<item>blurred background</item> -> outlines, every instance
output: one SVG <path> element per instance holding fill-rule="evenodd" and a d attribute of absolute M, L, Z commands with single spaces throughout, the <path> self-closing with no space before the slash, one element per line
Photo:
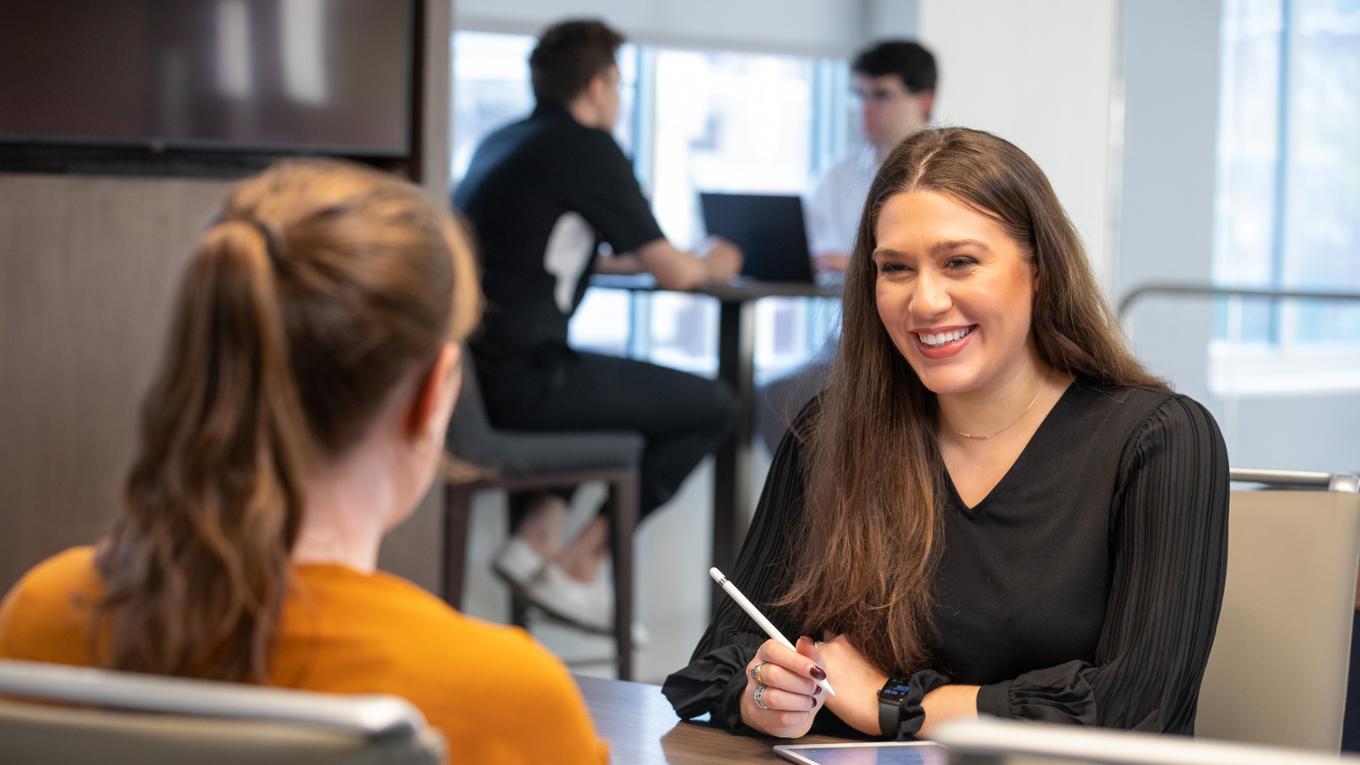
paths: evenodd
<path fill-rule="evenodd" d="M 860 143 L 847 59 L 877 38 L 914 37 L 934 51 L 941 69 L 934 123 L 994 131 L 1027 151 L 1049 175 L 1139 356 L 1177 388 L 1210 406 L 1225 433 L 1233 467 L 1360 472 L 1360 302 L 1341 299 L 1360 292 L 1360 0 L 518 0 L 364 2 L 213 0 L 104 4 L 66 0 L 10 16 L 0 32 L 0 437 L 0 589 L 56 549 L 92 540 L 109 523 L 133 441 L 137 402 L 157 355 L 179 266 L 232 179 L 284 153 L 338 153 L 402 172 L 444 199 L 484 135 L 532 108 L 526 58 L 540 29 L 567 16 L 600 17 L 630 37 L 622 51 L 623 111 L 617 133 L 668 237 L 683 247 L 701 237 L 697 190 L 805 193 L 828 165 Z M 711 470 L 693 475 L 674 504 L 638 530 L 638 610 L 653 639 L 638 654 L 638 679 L 656 681 L 684 662 L 707 621 Z M 575 344 L 711 375 L 716 371 L 717 305 L 704 297 L 594 290 L 571 326 Z M 756 382 L 792 368 L 817 350 L 837 320 L 838 305 L 826 299 L 770 298 L 756 306 Z M 476 502 L 466 610 L 504 621 L 506 590 L 487 574 L 485 562 L 505 534 L 504 497 L 485 493 Z M 435 499 L 385 547 L 385 565 L 429 587 L 437 581 L 438 504 Z M 544 625 L 535 634 L 569 660 L 607 655 L 606 642 Z M 79 93 L 43 85 L 82 60 L 104 72 Z M 1215 296 L 1224 288 L 1332 293 L 1328 300 Z M 215 40 L 181 46 L 182 55 L 138 58 L 150 38 Z M 157 93 L 192 92 L 194 99 L 143 101 L 148 81 Z M 577 499 L 583 515 L 600 495 L 593 487 Z M 757 458 L 751 484 L 759 490 L 767 460 Z M 86 19 L 85 27 L 61 22 L 63 12 Z"/>

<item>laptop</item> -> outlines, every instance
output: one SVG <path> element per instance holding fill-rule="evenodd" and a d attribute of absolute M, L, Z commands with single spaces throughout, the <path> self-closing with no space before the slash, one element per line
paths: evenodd
<path fill-rule="evenodd" d="M 810 283 L 814 281 L 801 198 L 795 195 L 745 194 L 700 192 L 700 203 L 707 233 L 732 241 L 743 253 L 741 276 L 760 281 Z"/>

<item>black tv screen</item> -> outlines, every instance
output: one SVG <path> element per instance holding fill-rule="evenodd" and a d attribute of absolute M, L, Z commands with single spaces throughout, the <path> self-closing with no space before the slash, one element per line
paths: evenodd
<path fill-rule="evenodd" d="M 410 153 L 415 36 L 414 0 L 36 0 L 6 3 L 0 14 L 0 144 L 122 146 L 156 150 L 180 149 L 261 152 L 321 152 L 353 156 L 400 157 Z"/>

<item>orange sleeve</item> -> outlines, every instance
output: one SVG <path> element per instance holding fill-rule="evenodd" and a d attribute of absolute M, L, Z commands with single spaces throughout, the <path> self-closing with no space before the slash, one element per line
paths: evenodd
<path fill-rule="evenodd" d="M 564 765 L 600 765 L 609 761 L 608 747 L 596 734 L 580 691 L 563 664 L 522 630 L 496 626 L 461 616 L 460 640 L 442 648 L 459 668 L 437 701 L 423 705 L 431 723 L 446 733 L 451 755 L 466 757 L 468 761 L 496 763 L 554 762 Z"/>
<path fill-rule="evenodd" d="M 50 558 L 32 569 L 12 588 L 0 606 L 0 658 L 82 665 L 90 664 L 88 653 L 89 604 L 97 597 L 99 590 L 93 568 L 93 550 L 87 546 L 68 550 Z"/>

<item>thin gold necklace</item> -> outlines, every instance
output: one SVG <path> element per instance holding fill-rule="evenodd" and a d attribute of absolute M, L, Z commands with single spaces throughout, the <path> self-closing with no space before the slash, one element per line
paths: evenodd
<path fill-rule="evenodd" d="M 983 435 L 965 433 L 954 429 L 955 433 L 963 438 L 975 440 L 987 440 L 1008 430 L 1016 425 L 1024 418 L 1037 402 L 1044 389 L 1044 385 L 1042 382 L 1039 390 L 1034 397 L 1016 419 L 1007 425 L 989 434 Z M 1044 380 L 1046 384 L 1047 375 Z"/>

